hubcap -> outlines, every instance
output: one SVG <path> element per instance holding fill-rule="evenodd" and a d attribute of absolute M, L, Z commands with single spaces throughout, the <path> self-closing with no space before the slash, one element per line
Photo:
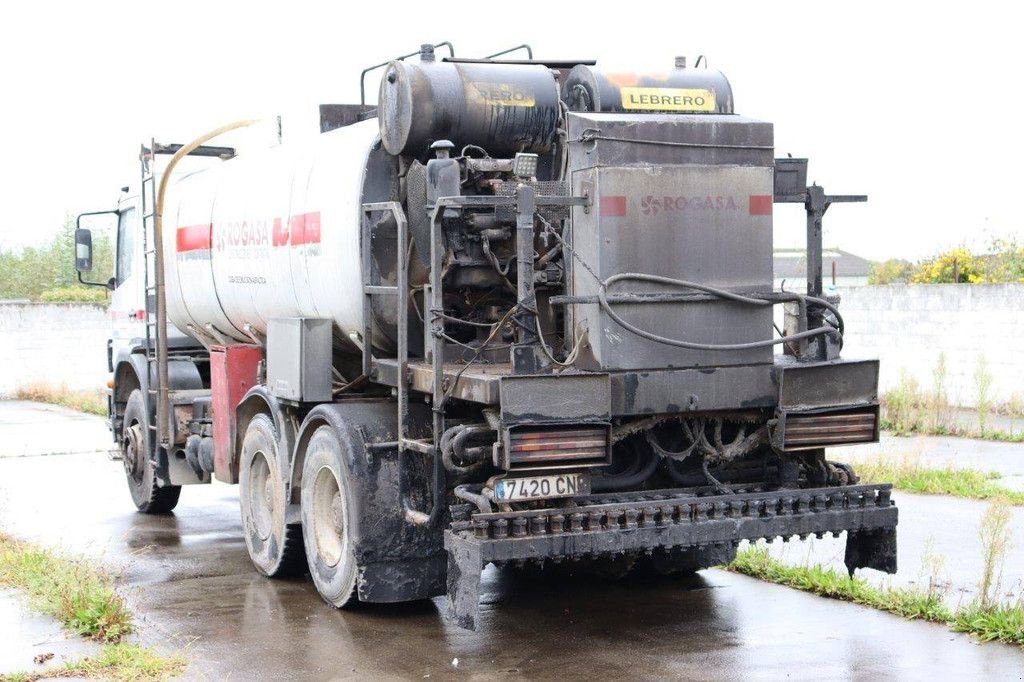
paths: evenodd
<path fill-rule="evenodd" d="M 344 502 L 337 479 L 330 468 L 322 467 L 316 474 L 313 485 L 312 518 L 313 529 L 318 553 L 326 565 L 332 567 L 337 565 L 342 557 L 345 537 Z"/>
<path fill-rule="evenodd" d="M 250 515 L 257 534 L 263 541 L 271 535 L 274 503 L 273 481 L 269 464 L 266 454 L 260 450 L 253 454 L 247 484 L 249 495 L 249 501 Z"/>
<path fill-rule="evenodd" d="M 124 429 L 122 448 L 122 462 L 128 476 L 137 481 L 141 479 L 144 468 L 145 447 L 143 430 L 140 424 L 136 422 Z"/>

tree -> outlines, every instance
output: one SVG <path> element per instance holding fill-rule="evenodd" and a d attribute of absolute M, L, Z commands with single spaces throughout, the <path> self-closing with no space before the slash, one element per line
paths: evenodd
<path fill-rule="evenodd" d="M 106 301 L 106 290 L 96 287 L 87 287 L 79 284 L 74 266 L 75 244 L 74 240 L 75 220 L 69 216 L 58 233 L 45 244 L 37 247 L 26 247 L 20 250 L 0 250 L 0 299 L 27 299 L 35 301 L 42 300 L 45 292 L 51 292 L 45 300 L 69 300 Z M 105 282 L 113 271 L 114 254 L 113 241 L 109 233 L 94 233 L 93 248 L 94 253 L 92 279 Z M 65 296 L 59 295 L 61 291 L 67 292 Z"/>

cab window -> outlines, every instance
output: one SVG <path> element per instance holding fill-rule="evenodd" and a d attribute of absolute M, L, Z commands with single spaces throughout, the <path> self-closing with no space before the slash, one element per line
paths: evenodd
<path fill-rule="evenodd" d="M 118 284 L 123 283 L 132 275 L 135 252 L 134 246 L 136 235 L 136 229 L 135 220 L 136 212 L 134 208 L 127 208 L 120 213 L 117 230 L 116 280 Z"/>

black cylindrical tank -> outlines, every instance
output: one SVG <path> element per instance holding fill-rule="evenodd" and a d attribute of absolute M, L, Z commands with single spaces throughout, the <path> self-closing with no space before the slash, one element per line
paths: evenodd
<path fill-rule="evenodd" d="M 523 65 L 435 62 L 410 63 L 397 61 L 389 64 L 381 81 L 378 105 L 378 115 L 383 146 L 390 153 L 423 156 L 432 142 L 441 139 L 453 140 L 457 150 L 468 144 L 479 145 L 494 157 L 519 152 L 546 152 L 554 142 L 559 116 L 559 90 L 551 70 L 541 65 Z"/>
<path fill-rule="evenodd" d="M 733 101 L 731 87 L 725 76 L 717 70 L 694 68 L 677 68 L 662 74 L 609 73 L 588 65 L 577 65 L 570 72 L 563 86 L 563 98 L 571 111 L 587 112 L 680 113 L 709 113 L 726 114 L 733 113 Z"/>

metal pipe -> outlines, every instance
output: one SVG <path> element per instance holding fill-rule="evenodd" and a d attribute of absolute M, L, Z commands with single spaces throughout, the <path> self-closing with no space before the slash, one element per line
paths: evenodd
<path fill-rule="evenodd" d="M 166 189 L 173 170 L 179 161 L 206 142 L 227 132 L 252 125 L 256 120 L 242 120 L 227 124 L 205 134 L 180 148 L 169 160 L 162 174 L 155 203 L 154 226 L 154 274 L 156 281 L 157 374 L 158 378 L 157 405 L 157 445 L 166 447 L 169 441 L 168 406 L 169 400 L 166 295 L 164 268 L 164 257 L 162 231 L 162 213 Z"/>
<path fill-rule="evenodd" d="M 482 494 L 482 484 L 465 484 L 456 487 L 453 494 L 458 498 L 476 505 L 479 511 L 483 513 L 491 513 L 493 509 L 488 498 Z M 481 492 L 473 492 L 472 488 L 480 489 Z"/>

